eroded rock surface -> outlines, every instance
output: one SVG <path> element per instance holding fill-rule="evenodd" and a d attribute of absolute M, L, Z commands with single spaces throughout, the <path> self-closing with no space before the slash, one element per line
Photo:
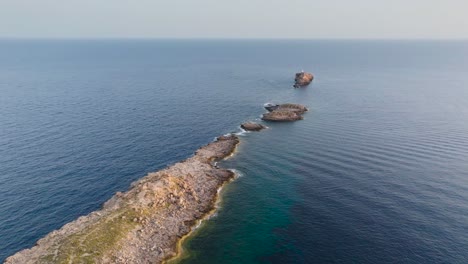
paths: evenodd
<path fill-rule="evenodd" d="M 266 128 L 264 125 L 258 123 L 252 122 L 248 122 L 241 124 L 241 128 L 248 131 L 258 131 L 262 130 Z"/>
<path fill-rule="evenodd" d="M 293 104 L 287 103 L 289 104 L 283 104 L 279 105 L 276 109 L 264 114 L 263 113 L 262 120 L 269 121 L 284 122 L 289 121 L 293 121 L 302 120 L 303 118 L 303 114 L 308 110 L 305 106 L 298 104 Z"/>
<path fill-rule="evenodd" d="M 306 86 L 310 84 L 314 78 L 314 76 L 310 73 L 304 72 L 300 72 L 302 73 L 296 73 L 295 78 L 295 82 L 294 87 L 297 88 Z"/>
<path fill-rule="evenodd" d="M 213 209 L 219 187 L 234 176 L 233 172 L 215 167 L 212 163 L 217 160 L 223 159 L 232 153 L 239 141 L 235 135 L 220 137 L 215 141 L 199 149 L 194 156 L 160 171 L 148 175 L 132 184 L 130 190 L 124 193 L 118 193 L 105 203 L 102 209 L 81 217 L 57 230 L 50 233 L 38 241 L 33 248 L 21 251 L 6 259 L 6 264 L 53 263 L 157 263 L 176 255 L 177 243 L 181 237 L 189 233 L 196 222 Z"/>

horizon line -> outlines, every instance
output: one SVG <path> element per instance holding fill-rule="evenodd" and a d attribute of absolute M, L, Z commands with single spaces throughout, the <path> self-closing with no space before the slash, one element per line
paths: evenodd
<path fill-rule="evenodd" d="M 286 40 L 295 41 L 361 41 L 468 41 L 468 37 L 458 38 L 384 38 L 363 38 L 359 37 L 355 38 L 341 38 L 337 37 L 323 38 L 276 38 L 262 37 L 258 38 L 236 37 L 97 37 L 93 36 L 87 37 L 53 37 L 49 36 L 43 37 L 34 37 L 12 36 L 0 36 L 0 40 L 201 40 L 199 41 L 208 40 L 230 40 L 234 41 L 239 40 L 269 40 L 282 41 Z"/>

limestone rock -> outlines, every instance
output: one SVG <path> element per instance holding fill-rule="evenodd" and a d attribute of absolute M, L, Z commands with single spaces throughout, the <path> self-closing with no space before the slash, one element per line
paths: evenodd
<path fill-rule="evenodd" d="M 286 104 L 282 104 L 280 105 L 275 109 L 267 113 L 263 114 L 262 120 L 269 121 L 283 122 L 292 121 L 302 120 L 303 119 L 302 115 L 308 110 L 305 106 L 298 104 L 292 104 L 288 103 Z"/>
<path fill-rule="evenodd" d="M 248 131 L 259 131 L 266 128 L 264 125 L 258 123 L 252 122 L 246 122 L 242 124 L 241 123 L 241 128 Z"/>
<path fill-rule="evenodd" d="M 310 84 L 314 78 L 314 76 L 310 73 L 304 72 L 300 72 L 302 73 L 296 73 L 295 78 L 295 82 L 294 87 L 297 88 L 306 86 Z"/>

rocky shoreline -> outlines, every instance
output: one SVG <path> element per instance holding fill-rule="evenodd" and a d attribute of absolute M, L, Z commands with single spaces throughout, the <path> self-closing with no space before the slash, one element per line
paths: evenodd
<path fill-rule="evenodd" d="M 65 225 L 61 228 L 50 233 L 38 241 L 33 248 L 23 250 L 6 259 L 5 264 L 57 263 L 160 263 L 177 255 L 179 241 L 190 232 L 197 222 L 214 209 L 218 190 L 222 185 L 234 177 L 234 173 L 229 170 L 219 168 L 213 163 L 227 157 L 232 154 L 239 143 L 238 137 L 233 135 L 219 137 L 213 142 L 197 150 L 194 156 L 160 171 L 148 175 L 132 184 L 130 190 L 124 193 L 118 193 L 105 203 L 102 209 L 91 213 Z"/>

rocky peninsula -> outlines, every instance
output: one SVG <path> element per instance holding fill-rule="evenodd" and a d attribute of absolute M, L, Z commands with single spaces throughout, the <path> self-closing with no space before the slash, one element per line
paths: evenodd
<path fill-rule="evenodd" d="M 116 264 L 131 263 L 138 264 L 164 262 L 180 254 L 180 243 L 204 217 L 208 216 L 214 209 L 220 187 L 234 177 L 234 172 L 217 167 L 216 162 L 230 156 L 235 150 L 240 141 L 238 137 L 233 134 L 219 137 L 213 142 L 198 149 L 192 157 L 157 172 L 152 173 L 133 183 L 127 192 L 118 192 L 104 204 L 101 209 L 79 218 L 48 234 L 37 242 L 34 247 L 20 251 L 5 260 L 4 264 L 79 263 L 93 263 Z M 268 113 L 263 114 L 262 120 L 280 122 L 301 120 L 308 109 L 304 105 L 287 103 L 288 104 L 265 104 Z M 310 73 L 297 73 L 295 87 L 307 86 L 314 78 Z M 248 131 L 259 131 L 267 127 L 256 122 L 244 122 L 240 127 Z"/>
<path fill-rule="evenodd" d="M 160 263 L 176 255 L 178 251 L 178 241 L 190 232 L 197 222 L 214 209 L 214 205 L 217 198 L 218 189 L 225 183 L 234 177 L 234 172 L 214 166 L 214 162 L 225 158 L 234 152 L 239 140 L 235 135 L 221 136 L 213 142 L 197 150 L 194 156 L 160 171 L 148 175 L 132 184 L 130 189 L 124 193 L 117 193 L 103 205 L 102 209 L 91 213 L 65 225 L 61 228 L 50 233 L 38 241 L 33 248 L 23 250 L 6 259 L 6 264 L 56 263 Z"/>
<path fill-rule="evenodd" d="M 303 118 L 302 114 L 303 115 L 308 110 L 305 106 L 298 104 L 294 104 L 289 103 L 285 104 L 281 104 L 276 107 L 272 109 L 267 113 L 263 114 L 262 119 L 266 121 L 283 122 L 302 120 Z"/>
<path fill-rule="evenodd" d="M 295 82 L 294 87 L 297 88 L 306 86 L 310 84 L 314 78 L 314 76 L 310 73 L 304 72 L 300 72 L 302 73 L 296 73 L 295 78 Z"/>

